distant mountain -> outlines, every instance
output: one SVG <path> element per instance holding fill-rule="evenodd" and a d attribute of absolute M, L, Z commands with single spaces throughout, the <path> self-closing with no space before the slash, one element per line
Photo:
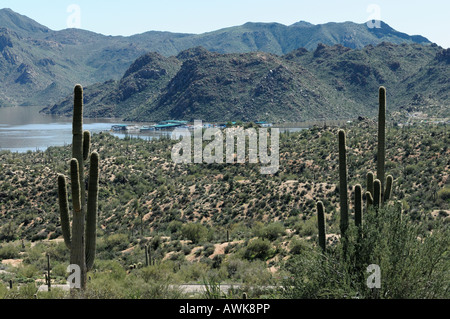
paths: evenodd
<path fill-rule="evenodd" d="M 427 106 L 425 114 L 434 115 L 449 116 L 450 110 L 450 49 L 440 50 L 424 65 L 421 65 L 418 71 L 412 75 L 405 78 L 399 87 L 399 92 L 401 92 L 401 98 L 405 101 L 401 108 L 409 112 L 417 112 L 424 111 L 424 105 Z"/>
<path fill-rule="evenodd" d="M 299 22 L 289 26 L 276 23 L 251 23 L 200 34 L 192 34 L 151 31 L 127 37 L 117 36 L 106 36 L 92 32 L 78 29 L 52 30 L 32 20 L 9 9 L 0 9 L 0 71 L 2 75 L 0 79 L 0 106 L 17 105 L 43 105 L 54 104 L 65 96 L 77 82 L 85 86 L 110 80 L 118 81 L 130 65 L 139 57 L 148 52 L 156 52 L 165 57 L 174 56 L 183 51 L 200 45 L 210 51 L 221 53 L 243 53 L 260 51 L 280 55 L 286 54 L 301 47 L 310 50 L 315 50 L 319 42 L 328 45 L 340 44 L 350 48 L 361 48 L 369 44 L 376 45 L 384 41 L 395 43 L 412 43 L 431 44 L 426 38 L 419 36 L 411 36 L 394 30 L 385 23 L 381 23 L 381 28 L 370 28 L 365 24 L 358 24 L 350 22 L 315 25 L 305 22 Z"/>
<path fill-rule="evenodd" d="M 303 21 L 287 26 L 277 23 L 247 23 L 243 25 L 223 29 L 187 38 L 182 38 L 180 42 L 191 41 L 191 45 L 202 46 L 209 50 L 224 53 L 241 53 L 253 51 L 260 51 L 282 55 L 298 48 L 305 48 L 313 51 L 319 43 L 327 45 L 339 44 L 351 48 L 362 48 L 369 44 L 376 45 L 382 42 L 390 42 L 395 44 L 408 43 L 430 44 L 429 40 L 421 36 L 412 36 L 396 31 L 384 22 L 380 22 L 380 28 L 369 28 L 366 23 L 360 24 L 349 22 L 337 23 L 333 22 L 315 25 Z"/>
<path fill-rule="evenodd" d="M 174 57 L 167 58 L 157 53 L 147 53 L 139 58 L 130 66 L 121 79 L 117 81 L 113 80 L 88 86 L 84 88 L 84 103 L 87 107 L 84 111 L 84 115 L 90 117 L 124 117 L 139 105 L 143 103 L 148 103 L 158 97 L 162 89 L 167 86 L 170 81 L 177 73 L 181 67 L 182 62 Z M 63 102 L 50 107 L 45 108 L 43 112 L 57 114 L 71 114 L 73 106 L 72 96 L 68 96 Z"/>
<path fill-rule="evenodd" d="M 389 112 L 403 112 L 421 111 L 434 116 L 450 117 L 449 98 L 449 51 L 435 45 L 407 44 L 398 45 L 384 42 L 376 46 L 369 45 L 361 49 L 351 49 L 340 45 L 328 46 L 320 43 L 313 52 L 301 48 L 281 56 L 270 53 L 258 52 L 221 54 L 199 47 L 183 51 L 175 57 L 165 57 L 157 53 L 148 53 L 135 61 L 120 80 L 85 87 L 85 116 L 111 116 L 137 121 L 156 121 L 168 119 L 219 121 L 236 120 L 253 121 L 264 120 L 280 122 L 287 122 L 320 119 L 343 119 L 376 114 L 378 87 L 383 84 L 388 88 Z M 46 113 L 70 115 L 72 111 L 72 95 L 68 95 L 65 100 L 45 109 Z"/>

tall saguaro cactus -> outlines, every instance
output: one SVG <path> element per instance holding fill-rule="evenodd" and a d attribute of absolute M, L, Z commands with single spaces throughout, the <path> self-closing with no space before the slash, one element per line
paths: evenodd
<path fill-rule="evenodd" d="M 93 265 L 95 257 L 96 233 L 96 223 L 98 204 L 99 156 L 97 152 L 92 152 L 89 156 L 90 148 L 90 133 L 87 131 L 83 131 L 83 90 L 81 85 L 76 85 L 74 91 L 73 128 L 72 157 L 70 164 L 70 172 L 73 213 L 72 220 L 72 229 L 70 229 L 69 206 L 67 192 L 66 177 L 60 173 L 58 176 L 58 191 L 60 210 L 60 215 L 63 235 L 66 246 L 70 249 L 70 264 L 74 264 L 80 266 L 80 286 L 83 290 L 86 285 L 87 273 Z M 88 184 L 88 196 L 86 201 L 86 193 L 84 175 L 84 162 L 90 158 L 90 164 Z"/>
<path fill-rule="evenodd" d="M 383 201 L 384 190 L 385 172 L 385 138 L 386 116 L 386 89 L 382 85 L 379 89 L 379 102 L 378 125 L 378 133 L 377 166 L 377 178 L 381 183 L 381 201 Z"/>
<path fill-rule="evenodd" d="M 339 130 L 338 134 L 339 142 L 339 177 L 340 181 L 339 185 L 340 207 L 340 226 L 341 236 L 345 236 L 345 233 L 348 227 L 348 203 L 347 180 L 347 173 L 346 150 L 346 136 L 344 130 Z"/>
<path fill-rule="evenodd" d="M 379 89 L 379 103 L 378 124 L 377 167 L 376 178 L 373 172 L 368 172 L 366 178 L 367 189 L 364 193 L 360 184 L 355 185 L 354 194 L 355 225 L 360 228 L 363 224 L 363 194 L 365 194 L 366 200 L 366 212 L 373 206 L 376 210 L 389 200 L 392 194 L 393 176 L 388 174 L 385 185 L 385 142 L 386 136 L 385 132 L 386 124 L 386 89 L 382 85 Z M 345 254 L 347 245 L 346 242 L 346 232 L 349 225 L 348 191 L 347 180 L 346 143 L 346 135 L 344 130 L 340 129 L 338 133 L 339 165 L 339 186 L 340 208 L 340 223 L 341 239 L 343 239 L 343 249 Z M 317 202 L 318 222 L 319 234 L 323 232 L 324 228 L 320 219 L 323 206 L 322 202 Z M 323 248 L 323 238 L 319 236 L 319 245 Z"/>
<path fill-rule="evenodd" d="M 321 250 L 325 252 L 326 248 L 326 238 L 325 225 L 325 221 L 324 206 L 322 201 L 318 201 L 316 205 L 317 209 L 318 231 L 318 236 L 319 246 L 323 249 Z"/>

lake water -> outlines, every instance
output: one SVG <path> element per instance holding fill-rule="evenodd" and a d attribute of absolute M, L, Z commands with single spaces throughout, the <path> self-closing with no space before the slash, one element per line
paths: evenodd
<path fill-rule="evenodd" d="M 61 146 L 72 143 L 72 118 L 59 116 L 49 115 L 38 113 L 43 107 L 2 107 L 0 110 L 0 150 L 9 150 L 13 152 L 21 152 L 41 150 L 42 151 L 51 146 Z M 92 133 L 97 133 L 103 131 L 110 131 L 112 125 L 125 123 L 116 119 L 85 119 L 83 121 L 83 129 L 88 130 Z M 159 138 L 164 135 L 170 135 L 170 131 L 154 131 L 132 135 L 147 139 Z M 126 135 L 125 134 L 114 132 L 110 133 L 123 139 Z"/>
<path fill-rule="evenodd" d="M 42 114 L 38 112 L 44 107 L 31 107 L 0 107 L 0 150 L 9 150 L 13 152 L 22 152 L 44 150 L 51 146 L 62 146 L 72 143 L 72 118 L 60 116 Z M 97 133 L 102 131 L 106 131 L 110 132 L 112 125 L 125 124 L 134 124 L 114 119 L 89 119 L 85 118 L 83 121 L 83 129 L 88 130 L 92 133 Z M 127 136 L 137 137 L 150 140 L 164 136 L 171 136 L 172 131 L 162 131 L 148 131 L 136 134 L 129 134 Z M 280 133 L 287 130 L 293 132 L 307 128 L 309 125 L 292 123 L 280 128 Z M 124 133 L 112 132 L 110 134 L 123 138 L 127 135 Z M 146 123 L 139 123 L 140 126 Z"/>

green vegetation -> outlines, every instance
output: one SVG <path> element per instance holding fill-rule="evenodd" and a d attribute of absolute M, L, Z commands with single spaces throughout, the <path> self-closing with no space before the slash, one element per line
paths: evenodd
<path fill-rule="evenodd" d="M 95 263 L 87 275 L 86 296 L 103 298 L 153 296 L 182 297 L 183 293 L 177 288 L 178 284 L 211 282 L 239 284 L 240 292 L 246 291 L 250 298 L 266 296 L 267 290 L 254 290 L 254 286 L 287 285 L 281 278 L 294 269 L 305 271 L 292 273 L 295 281 L 317 269 L 321 253 L 316 202 L 323 201 L 329 265 L 311 277 L 310 286 L 281 294 L 272 291 L 276 296 L 343 297 L 359 296 L 372 297 L 417 296 L 430 297 L 443 296 L 443 290 L 448 281 L 440 272 L 448 266 L 448 252 L 445 248 L 449 217 L 448 182 L 449 166 L 447 145 L 450 138 L 446 126 L 419 125 L 401 128 L 388 125 L 386 131 L 386 170 L 396 178 L 392 186 L 390 204 L 378 211 L 384 219 L 374 221 L 377 215 L 366 210 L 362 218 L 362 237 L 375 236 L 372 245 L 357 240 L 353 200 L 349 201 L 348 258 L 359 258 L 361 270 L 358 275 L 370 275 L 365 272 L 366 262 L 378 264 L 388 272 L 382 272 L 382 282 L 393 279 L 399 286 L 372 296 L 363 284 L 367 277 L 360 278 L 360 286 L 354 285 L 355 268 L 340 269 L 346 265 L 338 237 L 340 231 L 338 153 L 336 142 L 338 127 L 316 127 L 296 133 L 280 134 L 280 169 L 277 174 L 261 177 L 258 164 L 233 164 L 175 165 L 170 160 L 170 150 L 175 141 L 165 139 L 148 141 L 137 139 L 118 139 L 102 132 L 91 137 L 92 148 L 102 153 L 102 164 L 99 168 L 98 236 Z M 1 152 L 0 214 L 1 258 L 12 263 L 1 263 L 2 296 L 9 298 L 32 296 L 37 293 L 38 298 L 61 298 L 68 295 L 57 286 L 65 283 L 70 253 L 63 242 L 55 173 L 67 170 L 72 153 L 71 146 L 50 148 L 45 151 L 22 153 Z M 346 124 L 348 189 L 366 179 L 369 171 L 376 170 L 376 124 L 369 119 Z M 399 287 L 404 284 L 388 262 L 394 258 L 396 250 L 407 246 L 410 253 L 404 260 L 408 263 L 395 266 L 421 291 Z M 51 257 L 52 291 L 36 291 L 47 270 L 46 253 Z M 424 289 L 419 270 L 431 271 L 430 289 Z M 333 274 L 336 279 L 334 288 L 320 282 Z M 396 224 L 390 218 L 398 217 L 399 207 L 397 201 L 402 208 L 401 220 Z M 345 271 L 346 286 L 335 277 Z M 441 289 L 433 280 L 441 275 Z M 8 290 L 9 280 L 13 280 L 13 290 Z M 405 239 L 399 235 L 410 232 L 409 238 Z M 377 234 L 374 227 L 385 227 Z M 410 238 L 425 238 L 417 243 Z M 319 286 L 329 290 L 313 290 Z"/>
<path fill-rule="evenodd" d="M 434 229 L 433 233 L 423 231 L 420 226 L 408 216 L 393 206 L 387 206 L 377 211 L 370 209 L 365 216 L 365 221 L 361 229 L 351 224 L 348 230 L 347 255 L 343 253 L 342 242 L 329 248 L 325 257 L 318 249 L 310 248 L 301 254 L 291 257 L 285 266 L 292 277 L 284 282 L 283 296 L 287 298 L 355 298 L 410 299 L 447 299 L 450 278 L 448 270 L 450 265 L 448 251 L 450 240 L 448 227 L 440 226 Z M 367 267 L 372 264 L 379 265 L 381 270 L 381 288 L 369 288 L 367 284 L 373 271 L 367 271 Z M 360 236 L 364 237 L 364 241 L 359 240 Z"/>
<path fill-rule="evenodd" d="M 338 131 L 340 204 L 340 239 L 337 245 L 332 245 L 327 249 L 325 233 L 324 210 L 322 201 L 317 201 L 318 228 L 319 232 L 318 245 L 321 249 L 314 248 L 309 251 L 289 259 L 284 266 L 292 275 L 284 284 L 283 295 L 289 298 L 439 298 L 445 298 L 448 294 L 450 276 L 448 270 L 450 263 L 448 252 L 450 228 L 441 223 L 430 233 L 421 229 L 418 223 L 413 223 L 409 216 L 404 216 L 401 203 L 389 202 L 393 184 L 393 175 L 388 175 L 385 191 L 383 185 L 385 170 L 385 136 L 386 91 L 382 86 L 379 91 L 379 101 L 377 164 L 377 179 L 373 180 L 373 172 L 367 173 L 368 203 L 363 222 L 362 209 L 362 189 L 360 183 L 354 187 L 354 225 L 349 225 L 347 198 L 347 155 L 345 133 L 342 129 Z M 368 276 L 374 269 L 377 280 Z M 383 284 L 381 284 L 381 268 L 383 277 Z"/>
<path fill-rule="evenodd" d="M 247 24 L 201 35 L 192 35 L 151 32 L 131 37 L 108 37 L 74 29 L 55 32 L 7 9 L 1 9 L 0 70 L 4 76 L 0 106 L 56 101 L 72 82 L 106 81 L 124 72 L 123 78 L 95 84 L 86 88 L 84 111 L 82 86 L 76 86 L 72 109 L 72 96 L 44 112 L 74 115 L 73 144 L 20 154 L 0 150 L 0 298 L 189 298 L 230 298 L 243 295 L 254 298 L 449 298 L 450 276 L 450 206 L 450 137 L 446 124 L 419 123 L 449 117 L 447 76 L 450 50 L 410 42 L 428 43 L 427 39 L 399 34 L 384 24 L 382 30 L 368 30 L 365 26 L 348 23 L 314 26 L 303 22 L 287 27 L 276 24 Z M 324 123 L 299 132 L 280 134 L 280 169 L 275 175 L 260 175 L 260 164 L 175 164 L 171 159 L 171 150 L 176 141 L 164 138 L 158 140 L 120 139 L 103 132 L 92 136 L 82 128 L 83 114 L 90 116 L 116 116 L 142 120 L 175 118 L 232 121 L 249 127 L 257 120 L 284 121 L 319 119 Z M 68 263 L 82 265 L 82 291 L 67 292 L 58 285 L 66 284 Z M 378 122 L 362 117 L 339 128 L 325 124 L 329 119 L 376 115 L 375 98 L 367 96 L 378 88 Z M 366 40 L 356 37 L 348 45 L 354 49 L 335 44 L 343 27 L 361 31 Z M 183 292 L 181 284 L 204 284 L 207 293 Z M 381 286 L 370 287 L 373 265 L 381 267 Z M 302 42 L 298 35 L 308 29 L 315 41 Z M 234 286 L 227 294 L 218 290 L 225 282 Z M 390 83 L 393 94 L 387 95 L 382 83 Z M 415 125 L 399 125 L 397 119 L 406 119 Z M 384 36 L 400 44 L 382 42 Z M 89 159 L 89 177 L 83 172 Z M 69 183 L 61 172 L 70 171 Z M 98 153 L 102 153 L 102 166 L 98 165 Z M 386 112 L 386 98 L 391 108 Z"/>
<path fill-rule="evenodd" d="M 181 290 L 181 284 L 194 283 L 206 285 L 206 293 L 194 296 L 205 298 L 229 298 L 244 293 L 253 298 L 448 298 L 450 281 L 449 237 L 449 134 L 445 125 L 417 125 L 402 127 L 386 125 L 384 134 L 378 136 L 379 124 L 369 119 L 360 119 L 343 127 L 317 126 L 299 132 L 280 134 L 280 169 L 276 174 L 261 176 L 258 164 L 175 164 L 171 159 L 171 148 L 177 141 L 164 138 L 158 140 L 120 139 L 103 132 L 95 135 L 82 134 L 81 124 L 73 131 L 93 146 L 76 141 L 79 158 L 86 159 L 91 148 L 102 152 L 102 166 L 90 165 L 98 172 L 98 201 L 97 226 L 96 258 L 86 276 L 88 280 L 82 296 L 72 292 L 71 297 L 96 298 L 184 298 L 192 295 Z M 63 241 L 68 240 L 68 215 L 58 220 L 58 210 L 68 211 L 70 205 L 62 187 L 59 192 L 54 183 L 55 173 L 76 165 L 69 159 L 77 156 L 69 145 L 36 152 L 19 153 L 1 152 L 0 191 L 1 281 L 0 298 L 66 298 L 70 295 L 57 286 L 66 282 L 69 253 Z M 73 211 L 81 211 L 79 173 L 71 177 Z M 379 287 L 370 287 L 373 264 L 381 268 L 381 283 Z M 373 173 L 380 165 L 381 160 L 387 174 L 385 188 Z M 227 282 L 235 287 L 227 293 L 219 292 L 218 288 Z M 51 278 L 51 291 L 37 291 L 39 284 L 49 286 L 46 276 Z M 385 157 L 379 156 L 377 147 L 385 144 Z M 92 174 L 89 179 L 89 192 L 93 189 L 90 184 L 97 180 Z M 51 258 L 51 277 L 49 273 L 47 258 Z"/>

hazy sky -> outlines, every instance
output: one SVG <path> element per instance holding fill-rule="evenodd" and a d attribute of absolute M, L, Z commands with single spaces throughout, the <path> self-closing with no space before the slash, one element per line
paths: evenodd
<path fill-rule="evenodd" d="M 59 30 L 69 27 L 76 27 L 108 35 L 130 35 L 152 30 L 191 33 L 201 33 L 231 26 L 240 25 L 246 22 L 276 22 L 289 25 L 302 20 L 317 24 L 321 23 L 350 21 L 361 23 L 374 19 L 381 19 L 396 30 L 412 35 L 419 34 L 446 48 L 450 48 L 450 0 L 429 0 L 425 1 L 407 0 L 300 0 L 224 0 L 220 1 L 210 0 L 70 0 L 41 0 L 37 1 L 7 0 L 0 0 L 0 8 L 9 8 L 21 14 L 25 15 L 54 30 Z"/>

